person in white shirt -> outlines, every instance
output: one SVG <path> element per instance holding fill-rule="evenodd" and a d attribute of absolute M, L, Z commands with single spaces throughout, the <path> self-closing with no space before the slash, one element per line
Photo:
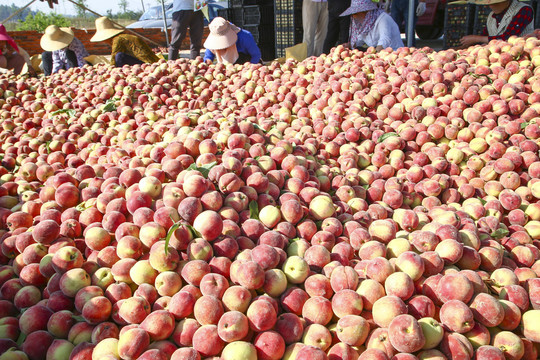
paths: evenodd
<path fill-rule="evenodd" d="M 59 27 L 55 25 L 50 25 L 45 30 L 45 32 L 40 41 L 40 45 L 45 51 L 42 55 L 43 70 L 45 75 L 50 75 L 56 73 L 62 69 L 67 70 L 74 67 L 81 67 L 87 64 L 85 59 L 89 54 L 80 40 L 75 37 L 72 29 L 65 27 Z"/>
<path fill-rule="evenodd" d="M 349 8 L 340 15 L 343 16 L 351 15 L 351 20 L 349 36 L 349 46 L 352 48 L 360 48 L 375 47 L 377 51 L 390 47 L 394 50 L 404 46 L 398 26 L 391 16 L 379 8 L 377 4 L 370 0 L 352 0 Z"/>
<path fill-rule="evenodd" d="M 324 42 L 326 37 L 328 24 L 328 5 L 327 0 L 303 0 L 302 10 L 303 34 L 303 41 L 307 46 L 307 57 L 322 55 Z"/>
<path fill-rule="evenodd" d="M 190 58 L 194 59 L 199 56 L 202 48 L 203 33 L 204 27 L 204 20 L 202 11 L 194 11 L 194 0 L 174 0 L 173 5 L 173 10 L 171 30 L 171 42 L 170 42 L 168 58 L 170 60 L 176 60 L 178 57 L 180 47 L 187 33 L 188 26 L 190 30 L 190 39 L 191 43 L 190 52 Z"/>

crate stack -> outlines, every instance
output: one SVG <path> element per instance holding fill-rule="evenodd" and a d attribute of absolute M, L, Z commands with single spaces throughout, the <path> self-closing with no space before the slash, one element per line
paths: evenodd
<path fill-rule="evenodd" d="M 229 9 L 218 9 L 218 15 L 228 20 L 232 23 L 250 32 L 253 36 L 258 45 L 261 50 L 263 60 L 267 61 L 275 59 L 274 7 L 271 0 L 229 0 Z"/>
<path fill-rule="evenodd" d="M 466 35 L 472 34 L 475 15 L 475 5 L 466 3 L 458 3 L 448 4 L 445 11 L 444 32 L 443 48 L 448 48 L 459 47 L 461 38 Z"/>
<path fill-rule="evenodd" d="M 473 28 L 471 34 L 476 35 L 481 35 L 486 25 L 486 23 L 488 16 L 491 12 L 492 11 L 490 7 L 488 6 L 476 6 L 476 9 L 474 19 Z"/>
<path fill-rule="evenodd" d="M 285 49 L 302 42 L 303 38 L 302 18 L 302 0 L 274 0 L 275 24 L 275 41 L 276 57 L 281 57 L 285 56 Z"/>

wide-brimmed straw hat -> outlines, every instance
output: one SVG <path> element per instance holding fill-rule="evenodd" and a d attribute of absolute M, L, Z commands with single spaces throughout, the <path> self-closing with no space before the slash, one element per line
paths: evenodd
<path fill-rule="evenodd" d="M 18 51 L 18 47 L 12 37 L 11 37 L 7 34 L 7 30 L 5 28 L 3 24 L 0 24 L 0 41 L 6 41 L 17 51 Z"/>
<path fill-rule="evenodd" d="M 238 37 L 236 33 L 240 32 L 240 28 L 232 24 L 223 18 L 221 17 L 216 17 L 209 25 L 210 33 L 205 42 L 204 47 L 211 50 L 220 50 L 225 49 L 231 46 L 236 43 Z"/>
<path fill-rule="evenodd" d="M 62 49 L 70 45 L 73 40 L 74 36 L 74 32 L 70 28 L 66 27 L 61 28 L 56 25 L 49 25 L 45 30 L 44 34 L 41 38 L 40 43 L 41 47 L 46 51 L 54 51 Z"/>
<path fill-rule="evenodd" d="M 507 1 L 509 0 L 472 0 L 469 2 L 474 4 L 481 5 L 488 5 L 500 3 Z"/>
<path fill-rule="evenodd" d="M 105 17 L 100 17 L 95 20 L 96 29 L 96 33 L 94 35 L 90 40 L 92 42 L 97 42 L 104 41 L 121 33 L 125 30 L 112 22 L 109 18 Z"/>
<path fill-rule="evenodd" d="M 339 15 L 342 16 L 346 16 L 355 14 L 361 12 L 376 10 L 378 7 L 377 3 L 374 2 L 370 0 L 352 0 L 351 2 L 351 6 L 344 11 L 344 12 Z"/>

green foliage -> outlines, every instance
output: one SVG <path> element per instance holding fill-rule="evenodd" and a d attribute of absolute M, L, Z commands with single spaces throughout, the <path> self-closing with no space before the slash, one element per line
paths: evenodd
<path fill-rule="evenodd" d="M 60 27 L 67 27 L 71 25 L 70 20 L 64 16 L 56 13 L 45 14 L 44 12 L 39 11 L 34 14 L 30 14 L 26 17 L 24 21 L 19 21 L 19 22 L 16 28 L 17 31 L 33 30 L 43 32 L 48 25 L 54 24 Z"/>
<path fill-rule="evenodd" d="M 73 0 L 78 4 L 82 6 L 80 6 L 74 5 L 77 16 L 77 17 L 82 18 L 86 18 L 87 14 L 87 13 L 84 7 L 87 7 L 87 1 L 85 0 Z"/>

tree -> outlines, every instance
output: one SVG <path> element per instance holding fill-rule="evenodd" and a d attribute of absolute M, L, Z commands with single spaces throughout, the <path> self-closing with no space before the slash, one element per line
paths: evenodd
<path fill-rule="evenodd" d="M 122 13 L 126 13 L 127 11 L 128 5 L 128 1 L 126 0 L 119 0 L 119 6 L 122 11 Z"/>
<path fill-rule="evenodd" d="M 75 6 L 76 14 L 77 12 L 77 17 L 82 18 L 86 18 L 86 11 L 84 7 L 88 6 L 86 0 L 75 0 L 75 2 L 82 6 Z"/>
<path fill-rule="evenodd" d="M 33 30 L 43 32 L 47 26 L 52 24 L 56 25 L 60 27 L 69 27 L 71 24 L 69 19 L 62 15 L 55 13 L 46 14 L 40 11 L 34 14 L 36 15 L 30 14 L 26 17 L 24 21 L 19 20 L 16 30 L 20 31 L 25 30 Z"/>

